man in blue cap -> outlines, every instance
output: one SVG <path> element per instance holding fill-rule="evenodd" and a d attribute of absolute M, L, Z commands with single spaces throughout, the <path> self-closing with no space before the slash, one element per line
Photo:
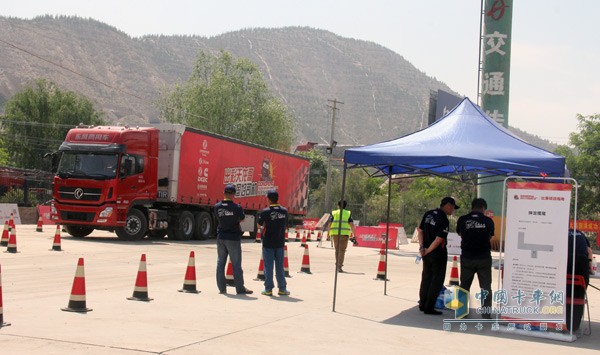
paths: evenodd
<path fill-rule="evenodd" d="M 272 296 L 274 287 L 273 276 L 273 270 L 275 266 L 278 289 L 278 294 L 283 296 L 291 294 L 286 287 L 287 286 L 284 269 L 284 258 L 285 232 L 288 216 L 288 212 L 286 208 L 278 204 L 279 195 L 276 190 L 269 190 L 266 195 L 269 202 L 269 206 L 261 211 L 258 218 L 258 224 L 265 227 L 262 238 L 263 249 L 262 250 L 264 263 L 265 289 L 262 293 L 263 295 Z"/>
<path fill-rule="evenodd" d="M 237 294 L 250 294 L 254 292 L 245 287 L 243 278 L 242 261 L 241 241 L 242 233 L 240 223 L 245 217 L 243 208 L 238 204 L 233 201 L 236 191 L 235 186 L 231 184 L 227 184 L 224 190 L 224 199 L 216 204 L 214 208 L 218 219 L 219 224 L 217 230 L 217 252 L 218 254 L 216 276 L 217 284 L 220 294 L 226 294 L 226 285 L 225 268 L 228 255 L 232 263 L 234 282 Z"/>

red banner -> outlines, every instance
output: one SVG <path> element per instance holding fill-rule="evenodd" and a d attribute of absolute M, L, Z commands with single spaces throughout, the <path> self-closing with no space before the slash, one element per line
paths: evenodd
<path fill-rule="evenodd" d="M 577 230 L 584 232 L 592 232 L 596 233 L 596 245 L 600 247 L 600 221 L 588 220 L 577 220 Z M 573 229 L 574 225 L 574 221 L 570 219 L 569 228 Z"/>
<path fill-rule="evenodd" d="M 357 226 L 356 229 L 356 239 L 359 247 L 380 248 L 385 238 L 386 229 L 385 227 L 363 226 Z M 397 242 L 398 228 L 389 228 L 388 249 L 397 249 Z"/>
<path fill-rule="evenodd" d="M 317 218 L 304 218 L 302 228 L 306 230 L 315 230 L 315 228 L 320 219 Z"/>
<path fill-rule="evenodd" d="M 42 223 L 45 225 L 52 225 L 55 223 L 51 221 L 50 214 L 50 206 L 46 206 L 38 205 L 37 208 L 39 214 L 42 218 Z"/>

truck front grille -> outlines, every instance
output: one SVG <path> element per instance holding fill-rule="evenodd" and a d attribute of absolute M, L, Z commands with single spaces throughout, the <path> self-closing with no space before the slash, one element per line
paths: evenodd
<path fill-rule="evenodd" d="M 88 201 L 99 201 L 101 196 L 101 189 L 97 188 L 90 188 L 68 187 L 59 187 L 59 195 L 62 200 Z"/>

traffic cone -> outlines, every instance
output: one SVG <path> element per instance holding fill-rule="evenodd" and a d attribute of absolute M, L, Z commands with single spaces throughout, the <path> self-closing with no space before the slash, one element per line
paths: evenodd
<path fill-rule="evenodd" d="M 457 256 L 454 256 L 453 258 L 453 262 L 450 274 L 450 285 L 458 286 L 459 284 L 459 272 L 457 264 Z"/>
<path fill-rule="evenodd" d="M 186 270 L 185 276 L 184 277 L 183 288 L 177 291 L 185 293 L 200 293 L 196 287 L 196 278 L 195 259 L 195 255 L 194 251 L 190 251 L 188 263 Z"/>
<path fill-rule="evenodd" d="M 148 297 L 147 279 L 146 264 L 146 255 L 142 253 L 137 275 L 133 293 L 132 297 L 128 297 L 127 300 L 145 301 L 147 302 L 153 299 Z"/>
<path fill-rule="evenodd" d="M 256 237 L 255 242 L 257 243 L 261 243 L 261 228 L 258 228 L 256 233 Z"/>
<path fill-rule="evenodd" d="M 3 315 L 3 309 L 2 292 L 1 273 L 1 268 L 0 271 L 0 328 L 5 326 L 9 326 L 12 324 L 4 322 Z"/>
<path fill-rule="evenodd" d="M 321 231 L 318 231 L 317 236 L 316 238 L 317 242 L 321 242 L 322 236 Z"/>
<path fill-rule="evenodd" d="M 17 253 L 17 247 L 16 232 L 15 228 L 12 228 L 11 231 L 8 243 L 6 252 L 11 253 Z"/>
<path fill-rule="evenodd" d="M 235 286 L 234 282 L 233 269 L 231 261 L 229 261 L 227 265 L 226 274 L 225 273 L 226 281 L 226 285 L 229 286 Z"/>
<path fill-rule="evenodd" d="M 0 241 L 0 246 L 6 246 L 8 245 L 9 237 L 9 233 L 10 227 L 8 221 L 5 221 L 5 223 L 4 227 Z"/>
<path fill-rule="evenodd" d="M 263 281 L 265 280 L 264 267 L 264 262 L 262 254 L 261 255 L 261 259 L 260 259 L 258 271 L 257 276 L 254 280 L 257 281 Z"/>
<path fill-rule="evenodd" d="M 296 231 L 295 242 L 300 242 L 301 240 L 300 233 L 297 229 Z"/>
<path fill-rule="evenodd" d="M 377 274 L 376 278 L 373 279 L 375 280 L 381 280 L 388 281 L 390 280 L 386 278 L 386 259 L 385 250 L 381 250 L 383 251 L 380 251 L 380 260 L 378 266 Z"/>
<path fill-rule="evenodd" d="M 43 223 L 42 216 L 39 216 L 36 229 L 36 232 L 43 232 Z"/>
<path fill-rule="evenodd" d="M 61 240 L 60 229 L 60 225 L 57 225 L 57 226 L 53 242 L 52 249 L 50 250 L 57 251 L 61 251 Z"/>
<path fill-rule="evenodd" d="M 300 247 L 304 247 L 308 244 L 305 243 L 307 242 L 306 237 L 306 233 L 304 233 L 302 237 L 302 238 L 301 242 Z"/>
<path fill-rule="evenodd" d="M 9 223 L 9 227 L 12 229 L 10 230 L 15 229 L 15 225 L 14 220 L 13 213 L 11 213 L 10 216 Z"/>
<path fill-rule="evenodd" d="M 291 277 L 289 271 L 288 252 L 287 245 L 284 245 L 284 276 L 289 278 Z"/>
<path fill-rule="evenodd" d="M 310 270 L 310 264 L 309 249 L 307 243 L 304 248 L 305 248 L 303 257 L 302 261 L 302 265 L 300 273 L 312 274 Z"/>
<path fill-rule="evenodd" d="M 309 231 L 307 234 L 307 238 L 306 241 L 308 242 L 312 242 L 312 235 L 313 231 Z"/>
<path fill-rule="evenodd" d="M 79 258 L 74 279 L 68 305 L 66 308 L 60 308 L 64 311 L 77 312 L 85 312 L 92 311 L 92 309 L 86 307 L 86 293 L 85 286 L 84 263 L 84 258 Z"/>
<path fill-rule="evenodd" d="M 290 229 L 286 228 L 285 233 L 285 243 L 288 243 L 289 237 L 289 230 Z"/>
<path fill-rule="evenodd" d="M 385 253 L 386 248 L 385 239 L 382 239 L 382 241 L 380 249 L 380 255 Z"/>

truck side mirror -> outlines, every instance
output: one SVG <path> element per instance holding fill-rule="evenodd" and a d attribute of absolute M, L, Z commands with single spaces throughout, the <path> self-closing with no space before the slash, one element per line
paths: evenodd
<path fill-rule="evenodd" d="M 51 159 L 51 171 L 52 173 L 56 173 L 58 171 L 58 167 L 60 159 L 60 152 L 58 151 L 54 151 L 56 152 L 49 153 L 45 153 L 43 157 L 44 159 L 48 158 Z"/>

